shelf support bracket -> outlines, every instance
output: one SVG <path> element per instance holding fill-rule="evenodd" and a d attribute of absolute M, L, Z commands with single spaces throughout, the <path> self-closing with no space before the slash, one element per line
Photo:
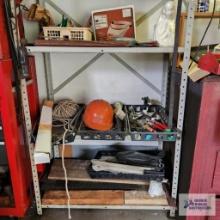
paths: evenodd
<path fill-rule="evenodd" d="M 52 74 L 51 65 L 51 57 L 50 53 L 44 53 L 43 55 L 44 59 L 45 69 L 46 87 L 47 91 L 47 99 L 52 100 L 54 99 L 53 84 Z"/>
<path fill-rule="evenodd" d="M 123 66 L 127 69 L 132 73 L 139 79 L 143 82 L 154 91 L 158 94 L 161 94 L 161 92 L 158 88 L 145 78 L 132 67 L 121 58 L 117 55 L 114 53 L 110 53 L 110 57 L 111 56 Z"/>
<path fill-rule="evenodd" d="M 62 83 L 56 88 L 54 90 L 54 94 L 55 94 L 61 90 L 63 88 L 70 82 L 78 76 L 83 72 L 90 66 L 94 63 L 102 56 L 103 56 L 103 53 L 99 53 L 89 61 L 78 70 L 74 73 Z"/>
<path fill-rule="evenodd" d="M 79 27 L 81 27 L 81 25 L 74 19 L 59 7 L 52 1 L 50 0 L 44 0 L 44 4 L 46 3 L 50 5 L 52 7 L 59 13 L 62 15 L 63 15 L 73 22 L 74 24 L 75 25 Z"/>
<path fill-rule="evenodd" d="M 157 11 L 163 6 L 164 6 L 164 5 L 167 1 L 168 0 L 163 0 L 161 1 L 152 8 L 146 13 L 139 18 L 137 19 L 136 24 L 137 27 L 141 25 L 146 19 L 152 15 Z"/>

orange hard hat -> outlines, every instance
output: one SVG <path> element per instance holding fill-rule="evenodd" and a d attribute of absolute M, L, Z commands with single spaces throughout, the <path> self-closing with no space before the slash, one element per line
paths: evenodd
<path fill-rule="evenodd" d="M 106 131 L 111 129 L 113 125 L 113 118 L 114 114 L 112 106 L 106 101 L 104 100 L 94 100 L 87 105 L 83 116 L 83 121 L 87 127 L 92 129 L 102 131 Z"/>

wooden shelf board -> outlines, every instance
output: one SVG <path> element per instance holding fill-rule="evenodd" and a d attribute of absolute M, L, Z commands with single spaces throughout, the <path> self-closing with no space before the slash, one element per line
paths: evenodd
<path fill-rule="evenodd" d="M 113 206 L 117 205 L 122 206 L 131 205 L 136 206 L 140 205 L 147 206 L 169 206 L 166 196 L 155 197 L 151 197 L 146 191 L 133 191 L 111 190 L 81 190 L 79 191 L 69 191 L 71 199 L 70 200 L 70 205 L 79 205 L 96 206 L 94 205 L 103 206 Z M 48 191 L 44 193 L 42 200 L 42 206 L 51 206 L 56 205 L 65 206 L 67 203 L 67 198 L 66 193 L 63 189 L 63 191 Z"/>
<path fill-rule="evenodd" d="M 67 170 L 68 176 L 68 180 L 71 181 L 93 182 L 112 183 L 128 184 L 141 185 L 147 186 L 149 182 L 142 180 L 138 180 L 112 179 L 95 179 L 90 177 L 87 170 L 90 165 L 90 161 L 88 160 L 81 160 L 65 159 L 65 165 Z M 56 159 L 53 163 L 48 177 L 49 180 L 64 180 L 63 170 L 61 161 L 60 159 Z"/>
<path fill-rule="evenodd" d="M 194 16 L 196 17 L 194 18 L 211 18 L 212 14 L 211 12 L 195 12 Z M 220 18 L 220 12 L 215 12 L 213 17 L 216 18 Z M 182 13 L 181 16 L 187 17 L 187 13 Z"/>

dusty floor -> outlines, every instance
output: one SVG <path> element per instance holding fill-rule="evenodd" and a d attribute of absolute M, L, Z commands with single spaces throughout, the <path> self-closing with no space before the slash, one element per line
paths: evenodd
<path fill-rule="evenodd" d="M 166 216 L 166 212 L 148 211 L 135 211 L 131 210 L 127 211 L 109 210 L 72 210 L 72 219 L 75 220 L 167 220 Z M 61 210 L 55 209 L 57 210 L 47 209 L 49 210 L 44 210 L 44 212 L 42 216 L 41 217 L 34 215 L 24 218 L 24 220 L 56 220 L 54 219 L 61 220 L 66 220 L 68 219 L 67 214 L 67 210 Z M 2 220 L 8 220 L 8 218 L 0 218 Z"/>
<path fill-rule="evenodd" d="M 103 210 L 72 210 L 72 219 L 75 220 L 124 220 L 122 219 L 129 220 L 167 220 L 165 212 L 159 212 L 139 211 L 135 211 L 129 210 L 131 211 Z M 32 216 L 28 218 L 25 218 L 25 220 L 48 220 L 61 219 L 63 220 L 68 219 L 67 214 L 67 210 L 44 210 L 44 213 L 42 217 L 34 217 Z"/>

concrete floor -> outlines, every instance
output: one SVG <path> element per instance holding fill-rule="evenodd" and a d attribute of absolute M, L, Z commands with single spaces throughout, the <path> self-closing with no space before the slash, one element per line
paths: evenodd
<path fill-rule="evenodd" d="M 111 210 L 72 210 L 71 215 L 72 213 L 72 219 L 75 220 L 128 220 L 165 220 L 169 219 L 166 216 L 166 212 L 154 211 L 146 211 L 140 210 L 136 211 L 132 210 L 127 211 Z M 67 214 L 67 210 L 61 209 L 48 209 L 43 211 L 43 215 L 42 216 L 38 216 L 34 215 L 26 217 L 25 220 L 50 220 L 59 219 L 66 220 L 68 219 Z"/>

